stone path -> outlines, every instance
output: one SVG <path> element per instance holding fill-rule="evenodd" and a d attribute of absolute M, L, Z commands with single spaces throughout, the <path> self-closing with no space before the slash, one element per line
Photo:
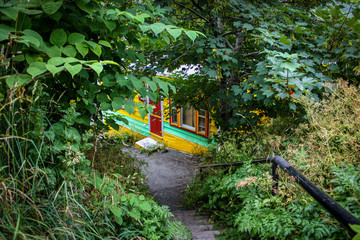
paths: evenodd
<path fill-rule="evenodd" d="M 167 205 L 174 215 L 174 219 L 180 221 L 190 229 L 194 240 L 215 240 L 214 234 L 220 234 L 220 232 L 212 230 L 213 226 L 208 223 L 207 217 L 201 216 L 195 216 L 195 210 L 187 209 L 181 205 L 181 200 L 184 195 L 184 191 L 191 181 L 191 177 L 195 175 L 195 171 L 198 164 L 198 161 L 196 157 L 190 154 L 170 149 L 165 153 L 155 152 L 148 155 L 133 147 L 126 150 L 134 155 L 138 159 L 147 163 L 148 164 L 143 166 L 143 172 L 147 178 L 147 183 L 149 186 L 150 192 L 161 205 Z"/>

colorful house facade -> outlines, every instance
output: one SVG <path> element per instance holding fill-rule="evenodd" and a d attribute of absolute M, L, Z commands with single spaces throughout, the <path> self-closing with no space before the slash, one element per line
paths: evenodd
<path fill-rule="evenodd" d="M 153 105 L 154 107 L 153 112 L 149 114 L 144 118 L 141 117 L 137 109 L 131 114 L 127 113 L 125 110 L 121 110 L 116 113 L 127 120 L 127 124 L 123 121 L 116 121 L 121 126 L 119 132 L 130 131 L 145 137 L 150 137 L 157 141 L 162 143 L 167 147 L 182 151 L 196 154 L 205 151 L 207 148 L 211 134 L 217 132 L 217 129 L 210 117 L 208 112 L 204 110 L 197 110 L 188 106 L 178 109 L 173 108 L 169 110 L 169 100 L 166 98 L 158 102 L 154 102 L 149 99 L 150 98 L 142 99 L 139 94 L 134 100 L 136 102 L 141 102 Z"/>

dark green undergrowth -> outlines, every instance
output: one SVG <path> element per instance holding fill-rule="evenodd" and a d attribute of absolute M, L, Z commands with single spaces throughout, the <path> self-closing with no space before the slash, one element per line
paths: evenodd
<path fill-rule="evenodd" d="M 179 222 L 172 222 L 168 219 L 172 216 L 167 207 L 160 207 L 148 193 L 139 169 L 142 163 L 122 150 L 123 144 L 128 138 L 114 137 L 102 134 L 95 134 L 90 130 L 80 134 L 73 119 L 78 115 L 75 104 L 63 111 L 63 116 L 57 123 L 49 124 L 46 120 L 47 109 L 41 110 L 33 105 L 24 104 L 22 109 L 19 105 L 12 105 L 4 111 L 0 112 L 1 128 L 7 134 L 0 137 L 0 239 L 138 239 L 173 239 L 175 235 L 181 238 L 189 238 L 189 234 L 186 228 Z M 28 110 L 34 115 L 24 114 Z M 13 109 L 20 109 L 17 113 Z M 34 128 L 38 127 L 39 131 Z"/>
<path fill-rule="evenodd" d="M 317 103 L 304 99 L 300 102 L 306 111 L 306 115 L 300 119 L 292 117 L 273 119 L 262 126 L 258 126 L 250 133 L 239 134 L 235 132 L 222 134 L 211 152 L 203 156 L 204 162 L 208 163 L 244 161 L 245 165 L 237 168 L 209 169 L 198 175 L 194 182 L 188 190 L 185 201 L 188 206 L 196 206 L 209 213 L 216 222 L 226 226 L 221 239 L 351 239 L 346 230 L 319 204 L 309 195 L 290 177 L 280 170 L 280 179 L 278 195 L 272 196 L 271 191 L 272 180 L 270 164 L 253 165 L 248 162 L 252 159 L 276 155 L 280 155 L 315 184 L 358 218 L 360 218 L 360 120 L 360 101 L 358 97 L 359 90 L 341 81 L 333 86 L 336 90 L 331 93 L 327 99 Z"/>

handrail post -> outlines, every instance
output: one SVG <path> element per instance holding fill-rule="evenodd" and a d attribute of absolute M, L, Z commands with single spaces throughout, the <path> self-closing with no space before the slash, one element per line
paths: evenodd
<path fill-rule="evenodd" d="M 273 160 L 272 165 L 272 175 L 273 179 L 272 190 L 272 195 L 274 196 L 278 194 L 278 184 L 279 186 L 278 179 L 278 166 Z"/>

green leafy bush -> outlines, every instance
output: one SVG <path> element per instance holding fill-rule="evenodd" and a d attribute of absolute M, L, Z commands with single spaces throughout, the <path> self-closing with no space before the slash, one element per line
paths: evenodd
<path fill-rule="evenodd" d="M 189 206 L 199 205 L 202 210 L 210 212 L 217 221 L 225 224 L 224 239 L 346 239 L 350 237 L 344 228 L 295 182 L 293 178 L 280 171 L 278 195 L 272 197 L 271 190 L 272 182 L 270 174 L 270 164 L 256 165 L 247 164 L 249 160 L 260 157 L 266 157 L 274 154 L 282 156 L 309 179 L 357 217 L 360 218 L 360 173 L 359 169 L 360 137 L 358 130 L 360 129 L 359 90 L 355 87 L 340 81 L 332 85 L 334 91 L 329 94 L 327 98 L 318 104 L 302 98 L 301 103 L 308 114 L 298 119 L 279 118 L 273 119 L 269 124 L 255 127 L 252 132 L 241 134 L 235 132 L 222 134 L 213 149 L 211 155 L 207 157 L 206 162 L 228 162 L 243 161 L 245 165 L 236 169 L 232 167 L 228 169 L 209 169 L 198 176 L 188 191 L 186 202 Z"/>

